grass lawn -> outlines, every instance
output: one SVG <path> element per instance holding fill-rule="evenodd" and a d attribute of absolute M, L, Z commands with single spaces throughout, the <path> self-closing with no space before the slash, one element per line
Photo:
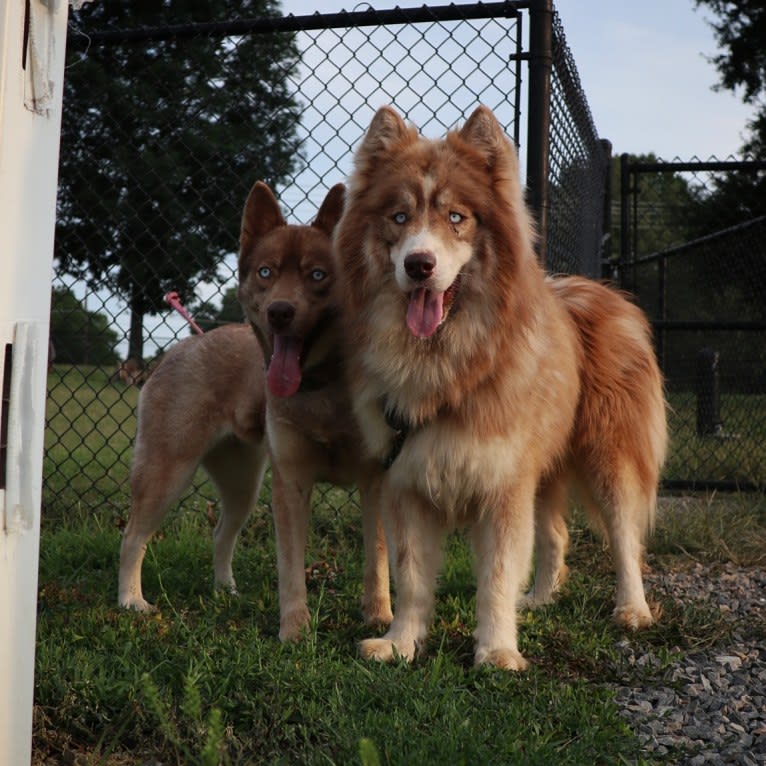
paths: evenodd
<path fill-rule="evenodd" d="M 609 556 L 575 513 L 570 564 L 574 572 L 556 605 L 520 616 L 520 647 L 532 664 L 528 673 L 516 674 L 472 667 L 475 589 L 468 547 L 460 534 L 450 537 L 433 627 L 423 653 L 413 664 L 381 665 L 360 660 L 355 646 L 372 632 L 361 623 L 360 519 L 344 490 L 318 489 L 306 564 L 312 625 L 303 643 L 284 646 L 278 640 L 278 612 L 274 540 L 266 490 L 242 537 L 233 562 L 241 596 L 215 594 L 212 588 L 211 522 L 216 510 L 197 495 L 185 499 L 150 546 L 144 565 L 144 593 L 160 610 L 148 616 L 117 609 L 117 571 L 121 525 L 127 514 L 127 469 L 136 391 L 78 370 L 63 370 L 78 397 L 64 402 L 51 394 L 40 562 L 33 763 L 42 764 L 168 765 L 219 764 L 645 764 L 636 739 L 619 716 L 610 682 L 625 681 L 625 672 L 615 645 L 626 637 L 611 621 L 614 583 Z M 669 499 L 651 544 L 649 562 L 654 569 L 671 568 L 693 560 L 763 565 L 766 546 L 766 502 L 761 495 Z M 729 630 L 718 615 L 700 605 L 665 601 L 661 624 L 630 640 L 670 659 L 688 648 L 724 644 Z M 110 450 L 120 459 L 98 486 L 89 486 L 89 465 Z M 76 414 L 77 436 L 62 430 L 63 418 Z M 95 399 L 110 399 L 105 410 L 93 410 Z"/>
<path fill-rule="evenodd" d="M 663 475 L 664 479 L 677 480 L 728 481 L 766 485 L 766 396 L 756 395 L 727 394 L 721 397 L 720 410 L 723 431 L 720 436 L 698 436 L 696 429 L 696 397 L 689 393 L 671 393 L 668 397 L 668 422 L 670 438 L 670 448 Z"/>

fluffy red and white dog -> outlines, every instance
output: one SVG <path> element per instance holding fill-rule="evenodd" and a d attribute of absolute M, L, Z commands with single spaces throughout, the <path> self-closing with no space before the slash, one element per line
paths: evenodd
<path fill-rule="evenodd" d="M 378 110 L 356 154 L 346 207 L 334 239 L 348 303 L 349 364 L 354 406 L 369 452 L 387 465 L 382 499 L 398 594 L 394 620 L 384 637 L 361 642 L 362 656 L 384 660 L 413 657 L 429 626 L 445 534 L 456 526 L 470 526 L 477 582 L 476 663 L 517 670 L 527 667 L 517 645 L 517 604 L 531 568 L 536 535 L 536 576 L 526 600 L 531 604 L 548 603 L 565 578 L 567 492 L 574 483 L 610 543 L 617 573 L 616 620 L 628 628 L 641 628 L 653 622 L 641 580 L 642 541 L 653 523 L 658 478 L 666 448 L 666 418 L 661 376 L 652 349 L 649 325 L 640 311 L 617 292 L 583 278 L 546 279 L 533 250 L 533 228 L 523 200 L 515 151 L 490 109 L 478 107 L 463 127 L 440 140 L 425 140 L 389 106 Z"/>

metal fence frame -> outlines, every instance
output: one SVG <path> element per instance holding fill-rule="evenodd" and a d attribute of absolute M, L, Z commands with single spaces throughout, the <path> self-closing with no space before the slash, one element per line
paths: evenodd
<path fill-rule="evenodd" d="M 634 295 L 652 322 L 658 359 L 667 379 L 668 390 L 687 390 L 695 397 L 695 408 L 679 413 L 670 410 L 671 425 L 698 441 L 697 453 L 706 470 L 697 467 L 693 474 L 664 479 L 664 488 L 676 490 L 766 491 L 766 462 L 755 462 L 755 475 L 737 475 L 736 469 L 720 467 L 730 462 L 739 445 L 751 431 L 755 442 L 758 433 L 766 433 L 766 409 L 754 398 L 755 405 L 747 413 L 746 422 L 739 422 L 739 433 L 731 433 L 721 418 L 721 396 L 732 384 L 732 373 L 727 381 L 720 353 L 714 346 L 724 344 L 729 365 L 733 357 L 739 357 L 742 369 L 748 364 L 734 340 L 744 337 L 764 337 L 763 352 L 748 381 L 741 378 L 749 374 L 740 370 L 737 385 L 766 400 L 766 378 L 761 371 L 766 364 L 766 317 L 746 316 L 746 305 L 739 304 L 736 318 L 731 314 L 702 319 L 695 316 L 678 316 L 678 307 L 668 295 L 671 285 L 678 284 L 679 277 L 669 274 L 669 269 L 686 259 L 693 275 L 695 261 L 711 253 L 719 260 L 724 253 L 742 269 L 752 263 L 754 284 L 761 283 L 757 269 L 764 269 L 760 259 L 766 259 L 766 215 L 675 242 L 661 249 L 647 252 L 642 249 L 639 233 L 640 227 L 651 228 L 650 202 L 641 199 L 652 191 L 642 186 L 642 180 L 651 185 L 651 177 L 691 176 L 704 189 L 714 185 L 714 178 L 737 172 L 754 175 L 766 171 L 766 161 L 744 160 L 641 161 L 623 154 L 620 159 L 620 192 L 619 215 L 620 251 L 617 269 L 620 286 Z M 678 360 L 668 350 L 669 341 L 693 334 L 701 339 L 697 358 L 687 360 L 685 371 L 679 372 Z M 721 284 L 715 286 L 723 292 L 729 274 L 737 267 L 721 263 Z M 664 204 L 656 202 L 654 213 L 662 216 Z M 649 274 L 639 284 L 641 273 Z M 737 249 L 739 241 L 748 245 Z M 766 291 L 764 287 L 763 301 L 766 306 Z M 727 474 L 726 479 L 713 477 Z"/>
<path fill-rule="evenodd" d="M 342 40 L 353 31 L 404 24 L 409 29 L 424 25 L 440 25 L 487 20 L 514 25 L 515 42 L 507 56 L 507 71 L 493 87 L 509 92 L 514 116 L 505 126 L 526 156 L 527 199 L 538 225 L 538 250 L 540 258 L 552 271 L 601 276 L 603 232 L 606 223 L 609 161 L 608 142 L 600 141 L 552 0 L 431 6 L 409 9 L 369 10 L 331 14 L 190 24 L 162 28 L 79 30 L 69 36 L 69 43 L 79 56 L 99 46 L 134 45 L 139 55 L 142 46 L 161 39 L 182 40 L 291 32 L 311 33 L 337 29 Z M 522 86 L 527 85 L 526 135 L 522 131 Z M 529 50 L 523 50 L 524 18 L 528 18 Z M 288 215 L 295 216 L 301 203 L 284 203 Z M 528 63 L 528 79 L 523 77 L 523 64 Z M 358 126 L 358 138 L 362 137 L 365 126 Z M 314 189 L 303 189 L 306 200 Z M 82 434 L 83 446 L 87 448 L 87 433 Z M 436 121 L 441 128 L 455 127 Z M 94 455 L 94 475 L 97 461 Z"/>

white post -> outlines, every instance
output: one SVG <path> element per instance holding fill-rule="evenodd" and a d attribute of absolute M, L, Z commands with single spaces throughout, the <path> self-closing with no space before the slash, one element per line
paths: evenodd
<path fill-rule="evenodd" d="M 37 585 L 49 315 L 67 12 L 67 0 L 1 0 L 0 5 L 0 377 L 3 392 L 0 479 L 0 765 L 23 766 L 30 763 L 31 749 Z M 30 15 L 25 25 L 25 6 Z"/>

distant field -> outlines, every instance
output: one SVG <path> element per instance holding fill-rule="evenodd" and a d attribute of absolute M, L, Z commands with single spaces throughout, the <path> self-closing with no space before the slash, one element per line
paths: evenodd
<path fill-rule="evenodd" d="M 135 433 L 135 410 L 139 389 L 124 384 L 109 372 L 96 368 L 58 366 L 50 373 L 44 470 L 44 505 L 48 513 L 64 512 L 73 508 L 110 508 L 118 514 L 125 513 L 129 505 L 128 476 L 133 438 Z M 663 477 L 669 480 L 691 480 L 736 481 L 766 484 L 766 396 L 724 395 L 721 402 L 722 437 L 698 437 L 696 433 L 696 402 L 693 394 L 669 395 L 670 450 Z M 201 471 L 193 488 L 183 501 L 185 507 L 204 508 L 216 495 Z"/>
<path fill-rule="evenodd" d="M 45 438 L 43 504 L 47 513 L 61 513 L 77 508 L 108 508 L 119 514 L 125 513 L 129 506 L 128 477 L 136 424 L 135 414 L 139 388 L 122 383 L 112 372 L 97 368 L 66 366 L 56 366 L 48 378 L 47 424 Z M 184 500 L 185 505 L 192 503 L 202 508 L 215 492 L 200 472 L 193 491 Z"/>

